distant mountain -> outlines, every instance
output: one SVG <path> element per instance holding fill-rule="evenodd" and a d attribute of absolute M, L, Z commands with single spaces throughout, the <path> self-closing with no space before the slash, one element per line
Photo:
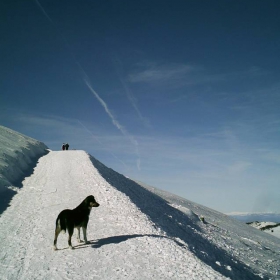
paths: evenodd
<path fill-rule="evenodd" d="M 238 220 L 246 223 L 251 222 L 257 221 L 262 222 L 271 222 L 280 223 L 280 213 L 230 213 L 228 215 Z"/>
<path fill-rule="evenodd" d="M 278 238 L 280 238 L 280 214 L 278 213 L 233 213 L 235 214 L 230 214 L 230 216 L 237 220 L 241 221 L 247 224 L 264 232 L 272 235 Z"/>

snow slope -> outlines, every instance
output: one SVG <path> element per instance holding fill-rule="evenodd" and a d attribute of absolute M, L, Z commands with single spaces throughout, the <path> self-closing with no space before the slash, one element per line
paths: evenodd
<path fill-rule="evenodd" d="M 39 157 L 47 153 L 47 146 L 44 144 L 36 140 L 21 134 L 5 127 L 0 126 L 0 213 L 5 209 L 11 198 L 15 193 L 22 185 L 21 183 L 24 177 L 32 172 Z"/>
<path fill-rule="evenodd" d="M 107 167 L 83 151 L 52 151 L 40 158 L 34 172 L 22 182 L 22 186 L 0 217 L 0 271 L 1 279 L 145 279 L 280 279 L 280 240 L 220 213 L 169 193 L 146 186 L 144 187 Z M 88 238 L 90 244 L 79 244 L 74 237 L 72 241 L 75 250 L 67 249 L 67 235 L 61 234 L 58 239 L 58 251 L 52 250 L 55 220 L 61 210 L 76 207 L 88 194 L 93 194 L 101 206 L 92 210 L 88 227 Z M 205 220 L 204 224 L 200 219 L 201 215 Z"/>
<path fill-rule="evenodd" d="M 206 263 L 210 264 L 214 262 L 224 268 L 232 268 L 232 264 L 236 263 L 237 265 L 233 271 L 233 275 L 225 274 L 232 279 L 260 279 L 255 276 L 247 275 L 246 270 L 249 268 L 252 272 L 258 274 L 263 279 L 280 279 L 280 242 L 277 238 L 221 213 L 175 195 L 149 186 L 142 183 L 138 182 L 141 186 L 165 199 L 172 206 L 193 218 L 193 212 L 198 217 L 203 217 L 206 222 L 198 224 L 201 231 L 195 231 L 197 237 L 189 239 L 188 244 L 190 248 L 193 247 L 198 257 Z M 199 236 L 206 241 L 201 245 Z M 208 256 L 201 253 L 208 250 Z M 208 257 L 212 256 L 213 260 Z M 186 227 L 191 227 L 191 224 Z"/>
<path fill-rule="evenodd" d="M 238 220 L 248 224 L 263 231 L 264 232 L 272 235 L 278 238 L 280 238 L 280 214 L 278 213 L 234 213 L 230 214 L 230 216 Z"/>
<path fill-rule="evenodd" d="M 280 238 L 280 223 L 270 222 L 260 222 L 256 221 L 254 222 L 248 223 L 249 225 L 265 232 L 275 236 L 279 238 Z"/>
<path fill-rule="evenodd" d="M 178 238 L 169 237 L 157 226 L 133 203 L 129 197 L 115 188 L 104 179 L 93 165 L 88 155 L 81 151 L 69 151 L 65 152 L 51 152 L 40 159 L 34 173 L 23 182 L 23 187 L 13 199 L 9 208 L 2 214 L 0 222 L 1 250 L 0 257 L 1 261 L 0 274 L 2 279 L 147 279 L 185 279 L 186 275 L 191 279 L 223 279 L 223 276 L 201 261 L 188 249 L 188 245 Z M 88 194 L 93 194 L 101 207 L 92 210 L 88 230 L 88 238 L 92 243 L 88 245 L 78 244 L 74 238 L 73 243 L 77 250 L 67 249 L 67 235 L 60 235 L 58 241 L 58 251 L 53 251 L 52 247 L 55 220 L 60 211 L 66 208 L 75 208 Z M 157 209 L 162 205 L 151 205 Z M 147 196 L 147 203 L 151 202 Z"/>

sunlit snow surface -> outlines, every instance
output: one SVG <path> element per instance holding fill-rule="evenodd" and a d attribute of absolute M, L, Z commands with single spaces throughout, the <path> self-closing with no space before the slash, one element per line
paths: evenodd
<path fill-rule="evenodd" d="M 278 213 L 231 213 L 230 215 L 236 219 L 245 223 L 247 223 L 254 227 L 274 236 L 280 239 L 280 214 Z"/>
<path fill-rule="evenodd" d="M 32 174 L 25 178 L 20 189 L 0 217 L 0 261 L 0 271 L 1 279 L 227 279 L 280 279 L 280 247 L 278 239 L 220 213 L 174 195 L 147 186 L 143 187 L 139 184 L 110 169 L 83 151 L 52 151 L 40 158 Z M 71 241 L 76 250 L 70 250 L 67 245 L 67 234 L 61 234 L 58 239 L 58 252 L 52 249 L 54 234 L 55 220 L 60 211 L 67 208 L 73 209 L 89 194 L 93 194 L 100 205 L 91 211 L 87 234 L 91 244 L 79 244 L 74 236 Z"/>

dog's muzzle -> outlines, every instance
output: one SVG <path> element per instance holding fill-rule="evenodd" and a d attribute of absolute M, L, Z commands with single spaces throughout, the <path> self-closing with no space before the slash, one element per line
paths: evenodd
<path fill-rule="evenodd" d="M 94 204 L 93 202 L 89 204 L 91 205 L 89 206 L 94 207 L 99 207 L 99 203 L 95 202 Z"/>

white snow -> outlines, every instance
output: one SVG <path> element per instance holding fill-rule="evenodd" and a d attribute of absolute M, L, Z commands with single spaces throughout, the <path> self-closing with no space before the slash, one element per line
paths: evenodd
<path fill-rule="evenodd" d="M 0 220 L 0 271 L 1 279 L 153 279 L 280 279 L 280 245 L 278 239 L 233 219 L 223 214 L 166 192 L 137 183 L 108 168 L 84 151 L 51 151 L 46 155 L 41 157 L 32 174 L 24 179 L 21 187 L 1 215 Z M 94 195 L 100 206 L 91 210 L 87 234 L 90 244 L 80 244 L 73 235 L 72 241 L 75 251 L 67 248 L 67 234 L 60 234 L 57 246 L 59 250 L 53 251 L 55 220 L 61 210 L 74 208 L 89 194 Z M 13 167 L 17 161 L 11 160 L 9 164 Z M 22 144 L 17 142 L 18 147 L 19 150 Z M 203 215 L 205 222 L 200 221 Z"/>
<path fill-rule="evenodd" d="M 260 222 L 256 221 L 249 224 L 249 225 L 263 231 L 272 235 L 276 237 L 280 238 L 280 223 L 270 222 Z"/>
<path fill-rule="evenodd" d="M 279 226 L 269 229 L 265 229 L 264 232 L 272 235 L 280 239 L 280 226 L 278 225 Z"/>
<path fill-rule="evenodd" d="M 236 219 L 245 223 L 250 223 L 250 226 L 252 226 L 258 229 L 263 230 L 263 232 L 270 234 L 278 238 L 280 238 L 280 214 L 278 213 L 231 213 L 230 216 L 235 218 Z M 270 228 L 266 227 L 269 226 L 274 226 Z"/>
<path fill-rule="evenodd" d="M 5 186 L 10 185 L 20 178 L 30 167 L 32 163 L 34 158 L 38 158 L 46 152 L 47 146 L 44 144 L 36 140 L 21 134 L 5 127 L 0 126 L 0 184 L 0 192 L 5 190 Z"/>
<path fill-rule="evenodd" d="M 22 185 L 22 181 L 24 177 L 31 174 L 38 158 L 47 153 L 47 146 L 41 142 L 21 134 L 5 127 L 0 126 L 0 213 L 5 209 L 11 198 L 18 190 Z"/>

